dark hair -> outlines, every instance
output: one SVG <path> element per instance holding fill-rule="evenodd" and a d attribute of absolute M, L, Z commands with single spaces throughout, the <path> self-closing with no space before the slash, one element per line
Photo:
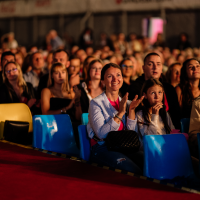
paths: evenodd
<path fill-rule="evenodd" d="M 90 72 L 91 68 L 93 65 L 94 64 L 97 62 L 99 62 L 102 66 L 103 68 L 103 63 L 100 59 L 96 59 L 92 61 L 91 61 L 88 68 L 87 75 L 86 83 L 89 94 L 91 91 L 91 90 L 89 86 L 90 86 L 91 77 L 90 76 Z M 100 80 L 99 86 L 103 89 L 103 86 Z"/>
<path fill-rule="evenodd" d="M 87 56 L 83 63 L 83 70 L 82 75 L 82 79 L 85 80 L 87 79 L 87 75 L 88 67 L 87 69 L 89 62 L 88 64 L 88 60 L 91 58 L 95 58 L 94 59 L 97 57 L 93 56 Z"/>
<path fill-rule="evenodd" d="M 37 51 L 33 53 L 32 53 L 30 58 L 31 64 L 32 68 L 33 66 L 33 58 L 35 54 L 41 54 L 42 56 L 42 52 L 41 51 Z"/>
<path fill-rule="evenodd" d="M 14 54 L 10 51 L 6 51 L 2 53 L 1 60 L 1 64 L 3 60 L 3 59 L 5 56 L 9 56 L 10 55 L 14 57 L 15 60 L 15 54 Z"/>
<path fill-rule="evenodd" d="M 144 59 L 144 63 L 145 63 L 147 59 L 151 56 L 159 56 L 160 58 L 160 55 L 154 52 L 147 54 Z"/>
<path fill-rule="evenodd" d="M 167 71 L 165 76 L 167 81 L 167 82 L 171 84 L 171 73 L 174 66 L 177 65 L 181 66 L 181 63 L 177 62 L 172 64 L 171 64 L 168 69 L 168 71 Z"/>
<path fill-rule="evenodd" d="M 122 67 L 122 64 L 126 61 L 131 61 L 132 63 L 132 60 L 128 57 L 124 58 L 120 63 L 120 67 Z"/>
<path fill-rule="evenodd" d="M 30 65 L 31 67 L 31 55 L 29 52 L 24 59 L 22 66 L 22 72 L 25 73 L 26 73 L 29 67 Z"/>
<path fill-rule="evenodd" d="M 142 105 L 141 108 L 144 119 L 144 122 L 137 122 L 140 123 L 144 123 L 147 122 L 148 127 L 150 123 L 150 119 L 149 116 L 150 116 L 149 112 L 149 108 L 151 107 L 148 100 L 144 98 L 142 103 L 140 104 Z M 141 97 L 143 94 L 143 93 L 147 94 L 148 89 L 156 85 L 158 85 L 163 88 L 163 92 L 164 90 L 164 88 L 162 84 L 159 80 L 151 78 L 151 79 L 146 80 L 143 85 L 141 92 Z M 163 109 L 162 107 L 159 111 L 159 115 L 161 118 L 164 124 L 165 129 L 167 134 L 169 134 L 171 130 L 168 124 L 167 120 L 167 116 L 166 107 L 164 105 L 164 97 L 163 100 Z M 163 96 L 163 98 L 165 94 L 164 92 Z M 139 132 L 140 134 L 140 132 L 139 128 L 138 128 Z M 139 127 L 139 125 L 138 123 L 138 127 Z"/>
<path fill-rule="evenodd" d="M 106 64 L 103 68 L 101 72 L 101 80 L 104 80 L 104 76 L 106 72 L 110 67 L 117 68 L 121 71 L 122 74 L 122 71 L 119 65 L 118 65 L 114 63 L 109 63 L 107 64 Z"/>
<path fill-rule="evenodd" d="M 68 52 L 63 49 L 59 49 L 53 52 L 53 56 L 54 58 L 55 54 L 62 52 L 66 53 L 67 57 L 67 61 L 69 57 L 69 56 Z"/>
<path fill-rule="evenodd" d="M 181 89 L 182 93 L 182 105 L 191 105 L 194 99 L 193 95 L 191 91 L 191 87 L 189 81 L 189 80 L 186 69 L 187 69 L 187 65 L 190 61 L 194 60 L 200 63 L 197 59 L 193 58 L 189 59 L 186 59 L 188 60 L 184 61 L 183 65 L 181 69 L 180 81 L 180 85 L 179 85 Z M 199 81 L 199 86 L 198 86 L 200 90 L 200 83 Z"/>
<path fill-rule="evenodd" d="M 80 60 L 80 58 L 79 57 L 75 55 L 71 55 L 69 58 L 69 62 L 70 61 L 74 59 L 76 59 Z"/>
<path fill-rule="evenodd" d="M 127 57 L 125 58 L 120 62 L 120 66 L 122 70 L 122 66 L 125 61 L 131 61 L 131 63 L 133 63 L 131 59 Z M 122 75 L 124 78 L 123 72 Z M 131 81 L 131 76 L 130 79 Z"/>

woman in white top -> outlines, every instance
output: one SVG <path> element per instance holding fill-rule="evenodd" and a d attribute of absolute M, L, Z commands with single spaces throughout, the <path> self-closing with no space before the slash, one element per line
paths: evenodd
<path fill-rule="evenodd" d="M 100 95 L 103 91 L 103 86 L 101 82 L 101 71 L 103 67 L 103 64 L 101 60 L 100 59 L 96 59 L 92 61 L 91 61 L 88 68 L 87 77 L 86 82 L 84 82 L 82 83 L 82 87 L 83 87 L 86 93 L 89 100 L 90 101 L 94 98 Z"/>
<path fill-rule="evenodd" d="M 166 111 L 163 101 L 164 91 L 162 83 L 158 80 L 154 79 L 150 79 L 144 82 L 141 95 L 144 95 L 144 99 L 142 103 L 142 109 L 135 114 L 135 108 L 131 104 L 129 110 L 129 115 L 127 121 L 127 128 L 130 130 L 135 130 L 138 134 L 140 138 L 141 144 L 141 150 L 143 147 L 142 136 L 147 135 L 159 135 L 170 134 L 171 130 L 175 129 L 169 115 Z"/>

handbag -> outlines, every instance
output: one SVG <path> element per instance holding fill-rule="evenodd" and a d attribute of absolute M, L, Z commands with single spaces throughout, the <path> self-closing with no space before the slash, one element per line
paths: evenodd
<path fill-rule="evenodd" d="M 4 133 L 3 131 L 4 138 L 5 140 L 16 143 L 27 145 L 32 143 L 32 133 L 30 133 L 28 132 L 29 128 L 29 122 L 17 121 L 12 121 L 6 120 L 4 126 Z"/>
<path fill-rule="evenodd" d="M 138 135 L 135 131 L 131 130 L 123 130 L 121 131 L 113 131 L 109 132 L 105 140 L 108 150 L 113 151 L 121 152 L 122 153 L 127 154 L 139 151 L 140 145 L 140 141 Z"/>

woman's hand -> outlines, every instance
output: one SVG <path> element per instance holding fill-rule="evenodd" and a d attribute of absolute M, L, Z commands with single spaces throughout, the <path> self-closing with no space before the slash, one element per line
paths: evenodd
<path fill-rule="evenodd" d="M 135 111 L 136 107 L 138 107 L 140 103 L 141 103 L 144 98 L 144 96 L 143 96 L 139 99 L 138 100 L 138 95 L 136 95 L 134 99 L 132 101 L 129 107 L 129 119 L 130 119 L 134 120 L 135 118 Z"/>
<path fill-rule="evenodd" d="M 122 118 L 126 111 L 126 105 L 128 98 L 128 94 L 127 92 L 119 103 L 119 111 L 118 116 L 120 116 Z"/>
<path fill-rule="evenodd" d="M 160 102 L 158 103 L 152 107 L 152 114 L 160 115 L 159 114 L 159 110 L 163 107 L 163 103 Z"/>
<path fill-rule="evenodd" d="M 72 108 L 74 104 L 75 100 L 75 98 L 73 98 L 68 106 L 66 107 L 65 108 L 66 111 Z"/>
<path fill-rule="evenodd" d="M 35 99 L 30 99 L 27 104 L 30 109 L 34 104 L 35 104 L 37 100 Z"/>
<path fill-rule="evenodd" d="M 80 101 L 81 93 L 76 85 L 75 87 L 74 85 L 74 91 L 75 95 L 74 99 L 75 97 L 75 101 Z"/>

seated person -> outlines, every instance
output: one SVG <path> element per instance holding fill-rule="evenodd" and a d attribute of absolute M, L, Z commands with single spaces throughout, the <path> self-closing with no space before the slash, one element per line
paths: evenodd
<path fill-rule="evenodd" d="M 132 172 L 138 174 L 142 174 L 143 160 L 143 152 L 132 153 L 131 151 L 128 155 L 123 154 L 119 152 L 109 151 L 106 145 L 104 140 L 107 136 L 110 131 L 116 131 L 125 130 L 126 124 L 126 116 L 125 116 L 127 104 L 130 104 L 131 101 L 127 102 L 128 98 L 128 93 L 121 99 L 118 94 L 121 87 L 123 83 L 123 79 L 121 69 L 118 65 L 113 63 L 108 63 L 110 64 L 106 64 L 102 70 L 101 79 L 106 88 L 104 92 L 95 98 L 91 100 L 89 108 L 89 122 L 87 126 L 88 135 L 91 139 L 91 160 L 94 162 L 111 167 Z M 136 107 L 142 99 L 133 102 L 132 105 Z M 95 138 L 100 139 L 96 142 Z"/>
<path fill-rule="evenodd" d="M 164 95 L 164 88 L 160 81 L 156 79 L 148 79 L 144 84 L 142 91 L 141 92 L 143 96 L 144 94 L 144 99 L 142 103 L 141 110 L 135 113 L 134 105 L 132 110 L 132 104 L 130 104 L 129 111 L 129 115 L 127 121 L 127 127 L 129 130 L 133 130 L 137 132 L 141 142 L 141 151 L 143 148 L 142 136 L 147 135 L 158 135 L 169 134 L 174 127 L 170 117 L 168 113 L 166 111 L 163 99 Z"/>
<path fill-rule="evenodd" d="M 199 155 L 198 146 L 199 144 L 198 144 L 197 133 L 200 133 L 200 96 L 193 101 L 192 106 L 191 114 L 190 118 L 189 135 L 189 139 L 188 143 L 190 150 L 191 155 L 198 159 L 199 159 Z"/>
<path fill-rule="evenodd" d="M 0 74 L 0 85 L 3 84 L 3 77 L 2 72 L 3 74 L 3 69 L 6 63 L 9 62 L 15 62 L 15 54 L 14 54 L 10 51 L 6 51 L 2 53 L 1 57 L 1 61 Z"/>
<path fill-rule="evenodd" d="M 3 83 L 0 87 L 0 103 L 24 103 L 28 105 L 31 110 L 33 109 L 33 105 L 37 104 L 36 103 L 36 101 L 33 87 L 31 83 L 26 83 L 23 77 L 21 68 L 18 63 L 14 62 L 8 62 L 4 65 L 3 72 Z"/>
<path fill-rule="evenodd" d="M 187 59 L 183 64 L 181 71 L 180 81 L 180 85 L 176 87 L 176 90 L 180 107 L 181 107 L 181 118 L 190 118 L 192 106 L 192 102 L 196 99 L 195 98 L 199 97 L 200 93 L 200 65 L 199 61 L 194 58 L 190 58 L 192 59 Z"/>
<path fill-rule="evenodd" d="M 170 65 L 168 71 L 166 72 L 166 76 L 167 82 L 173 86 L 175 88 L 178 84 L 179 86 L 180 81 L 181 67 L 182 67 L 181 63 L 172 63 L 174 64 Z"/>
<path fill-rule="evenodd" d="M 100 59 L 96 59 L 90 62 L 87 73 L 87 81 L 82 83 L 82 87 L 83 87 L 87 95 L 89 101 L 90 101 L 94 98 L 101 94 L 103 91 L 103 86 L 101 82 L 101 71 L 103 67 L 103 64 L 101 60 Z"/>
<path fill-rule="evenodd" d="M 133 63 L 131 59 L 127 58 L 125 60 L 124 58 L 120 64 L 120 66 L 122 70 L 123 80 L 123 84 L 121 88 L 120 87 L 120 91 L 122 98 L 128 91 L 129 87 L 131 87 L 132 80 L 131 79 L 133 72 Z"/>
<path fill-rule="evenodd" d="M 163 69 L 161 58 L 158 54 L 153 52 L 153 53 L 146 54 L 148 55 L 144 58 L 144 63 L 143 68 L 144 74 L 135 80 L 131 87 L 129 87 L 129 98 L 130 100 L 134 99 L 135 95 L 140 95 L 142 87 L 145 81 L 151 78 L 153 78 L 159 80 L 162 84 L 164 88 L 165 95 L 164 96 L 164 103 L 169 114 L 176 129 L 180 129 L 180 109 L 179 107 L 177 95 L 174 87 L 168 83 L 165 82 L 163 78 L 162 71 L 162 67 Z"/>
<path fill-rule="evenodd" d="M 72 121 L 80 121 L 82 113 L 80 103 L 80 95 L 76 88 L 74 93 L 73 89 L 69 88 L 68 78 L 68 74 L 66 68 L 63 64 L 59 63 L 54 63 L 51 68 L 51 70 L 49 74 L 48 87 L 43 89 L 41 95 L 41 106 L 42 114 L 58 114 L 65 113 L 69 114 Z"/>
<path fill-rule="evenodd" d="M 44 74 L 44 70 L 43 72 L 44 66 L 44 59 L 42 53 L 38 52 L 36 52 L 31 55 L 31 62 L 32 70 L 24 74 L 24 78 L 26 82 L 30 82 L 33 86 L 36 93 L 37 91 L 40 79 Z"/>

